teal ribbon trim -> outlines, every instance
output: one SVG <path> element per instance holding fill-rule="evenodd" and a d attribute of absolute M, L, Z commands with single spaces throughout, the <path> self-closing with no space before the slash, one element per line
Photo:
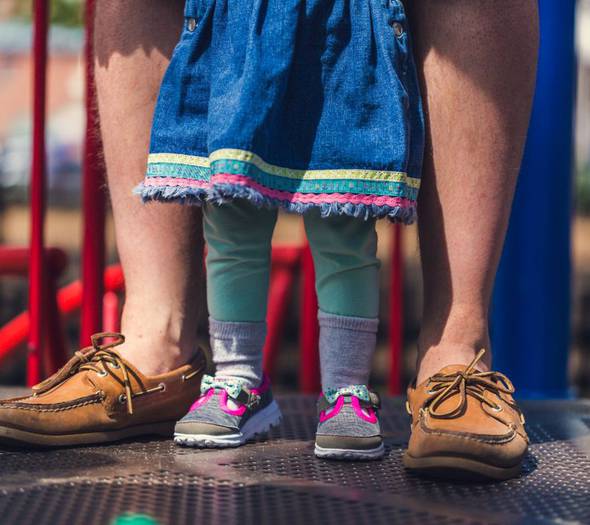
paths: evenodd
<path fill-rule="evenodd" d="M 348 395 L 356 397 L 361 401 L 370 402 L 371 399 L 369 389 L 364 385 L 353 385 L 337 389 L 331 388 L 327 388 L 324 392 L 324 396 L 329 403 L 332 404 L 336 402 L 339 397 L 343 396 Z"/>
<path fill-rule="evenodd" d="M 227 378 L 215 377 L 208 375 L 204 375 L 201 382 L 201 393 L 204 394 L 211 389 L 222 389 L 226 391 L 229 397 L 233 399 L 238 399 L 239 395 L 244 389 L 246 381 L 236 378 Z"/>

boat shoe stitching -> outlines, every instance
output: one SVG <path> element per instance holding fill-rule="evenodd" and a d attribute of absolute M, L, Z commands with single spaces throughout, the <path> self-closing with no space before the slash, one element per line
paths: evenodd
<path fill-rule="evenodd" d="M 487 435 L 481 435 L 463 432 L 433 430 L 428 427 L 423 419 L 420 422 L 420 427 L 422 431 L 431 435 L 435 435 L 443 437 L 455 438 L 489 444 L 505 444 L 511 442 L 518 434 L 512 427 L 511 432 L 499 436 Z"/>
<path fill-rule="evenodd" d="M 12 409 L 29 410 L 41 412 L 55 412 L 64 411 L 84 406 L 101 402 L 105 396 L 104 392 L 101 391 L 89 396 L 84 397 L 76 400 L 52 404 L 15 403 L 11 403 L 0 405 L 0 409 Z"/>

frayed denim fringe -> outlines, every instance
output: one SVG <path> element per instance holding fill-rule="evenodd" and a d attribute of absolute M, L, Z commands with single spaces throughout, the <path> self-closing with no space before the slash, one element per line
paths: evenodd
<path fill-rule="evenodd" d="M 278 199 L 266 196 L 250 187 L 228 184 L 217 184 L 212 188 L 207 189 L 173 186 L 147 186 L 142 183 L 134 189 L 134 193 L 140 196 L 143 202 L 156 201 L 172 201 L 184 204 L 201 205 L 206 202 L 219 205 L 229 202 L 236 198 L 245 199 L 257 207 L 275 208 L 279 207 L 291 213 L 302 214 L 313 208 L 319 208 L 322 218 L 337 215 L 345 215 L 366 220 L 372 218 L 387 218 L 391 221 L 410 224 L 416 221 L 416 208 L 415 204 L 409 207 L 344 203 L 304 203 Z"/>

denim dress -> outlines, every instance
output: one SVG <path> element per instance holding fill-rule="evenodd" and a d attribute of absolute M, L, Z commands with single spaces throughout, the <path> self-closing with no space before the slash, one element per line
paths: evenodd
<path fill-rule="evenodd" d="M 223 204 L 237 198 L 246 199 L 258 206 L 279 207 L 299 214 L 318 207 L 324 217 L 336 214 L 367 218 L 387 217 L 394 221 L 411 222 L 415 219 L 424 143 L 424 121 L 415 65 L 411 51 L 409 29 L 403 6 L 399 0 L 187 0 L 183 31 L 162 84 L 154 117 L 147 174 L 137 191 L 144 200 Z"/>

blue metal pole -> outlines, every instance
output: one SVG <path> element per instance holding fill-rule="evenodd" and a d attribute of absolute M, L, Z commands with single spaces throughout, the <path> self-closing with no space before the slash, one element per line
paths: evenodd
<path fill-rule="evenodd" d="M 570 238 L 572 213 L 571 196 L 573 157 L 573 115 L 575 88 L 575 53 L 574 42 L 575 0 L 539 0 L 541 32 L 541 43 L 536 92 L 529 133 L 505 246 L 497 277 L 492 307 L 492 334 L 495 368 L 507 373 L 516 385 L 520 398 L 561 398 L 569 396 L 567 368 L 570 339 L 570 287 L 571 271 Z"/>

